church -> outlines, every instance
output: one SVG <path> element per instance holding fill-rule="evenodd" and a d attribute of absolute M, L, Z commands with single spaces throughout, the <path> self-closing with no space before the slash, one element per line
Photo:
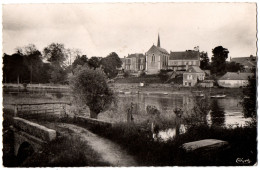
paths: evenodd
<path fill-rule="evenodd" d="M 160 70 L 165 70 L 170 69 L 174 71 L 186 71 L 189 67 L 194 66 L 199 67 L 200 65 L 200 54 L 198 48 L 194 50 L 179 51 L 175 52 L 170 51 L 170 53 L 165 49 L 161 47 L 160 38 L 159 34 L 158 37 L 157 45 L 152 45 L 148 51 L 144 54 L 138 53 L 128 55 L 128 56 L 121 59 L 123 63 L 122 69 L 129 71 L 133 74 L 143 70 L 145 70 L 146 74 L 158 74 Z"/>
<path fill-rule="evenodd" d="M 146 73 L 149 74 L 156 74 L 162 69 L 166 69 L 168 68 L 168 64 L 169 54 L 164 48 L 161 48 L 160 43 L 160 37 L 158 34 L 158 39 L 157 46 L 153 45 L 152 46 L 146 53 Z"/>
<path fill-rule="evenodd" d="M 190 67 L 193 66 L 199 67 L 200 65 L 200 54 L 198 48 L 195 50 L 190 50 L 174 52 L 170 52 L 170 53 L 165 49 L 161 47 L 160 41 L 160 37 L 158 34 L 158 39 L 157 46 L 153 45 L 152 46 L 147 52 L 145 56 L 146 56 L 146 73 L 149 74 L 157 74 L 162 68 L 163 70 L 170 69 L 176 71 L 180 70 L 185 71 Z"/>

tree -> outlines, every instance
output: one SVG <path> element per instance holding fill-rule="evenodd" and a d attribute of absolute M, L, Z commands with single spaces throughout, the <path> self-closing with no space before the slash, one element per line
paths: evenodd
<path fill-rule="evenodd" d="M 207 52 L 200 52 L 200 68 L 203 70 L 208 70 L 210 68 L 208 55 Z"/>
<path fill-rule="evenodd" d="M 3 61 L 4 67 L 3 66 L 4 78 L 5 82 L 15 82 L 15 80 L 18 84 L 23 80 L 21 79 L 26 79 L 26 73 L 28 72 L 28 68 L 26 64 L 25 57 L 22 53 L 18 53 L 18 52 L 11 55 L 4 54 L 3 59 L 4 57 Z"/>
<path fill-rule="evenodd" d="M 227 62 L 226 65 L 226 71 L 229 72 L 235 72 L 242 71 L 240 72 L 244 71 L 244 66 L 238 63 L 234 62 Z"/>
<path fill-rule="evenodd" d="M 228 53 L 229 53 L 228 49 L 221 47 L 223 46 L 217 46 L 219 47 L 215 47 L 212 51 L 213 54 L 211 66 L 211 74 L 222 75 L 224 75 L 226 72 L 226 60 L 228 57 Z"/>
<path fill-rule="evenodd" d="M 24 55 L 26 60 L 25 61 L 28 68 L 29 71 L 30 69 L 30 83 L 32 83 L 34 79 L 38 81 L 42 78 L 39 77 L 41 76 L 40 71 L 43 65 L 42 59 L 41 58 L 42 56 L 40 51 L 38 50 L 34 44 L 30 44 L 26 46 L 25 46 L 22 51 L 23 55 Z"/>
<path fill-rule="evenodd" d="M 93 57 L 95 56 L 91 57 L 88 61 L 88 64 L 91 69 L 92 67 L 95 71 L 95 69 L 100 67 L 100 59 L 97 57 Z"/>
<path fill-rule="evenodd" d="M 64 62 L 67 58 L 68 57 L 67 52 L 63 44 L 55 43 L 53 43 L 48 46 L 44 48 L 43 52 L 44 56 L 47 60 L 48 61 L 53 65 L 58 65 L 62 67 L 64 66 Z"/>
<path fill-rule="evenodd" d="M 72 64 L 72 70 L 73 70 L 79 65 L 84 66 L 82 65 L 88 64 L 88 59 L 86 55 L 82 55 L 80 58 L 80 56 L 76 57 L 76 58 Z"/>
<path fill-rule="evenodd" d="M 110 53 L 107 57 L 103 58 L 102 57 L 101 64 L 102 68 L 107 76 L 109 78 L 113 78 L 117 76 L 118 72 L 117 68 L 120 68 L 122 66 L 122 62 L 118 55 L 114 52 Z"/>
<path fill-rule="evenodd" d="M 242 104 L 245 118 L 246 117 L 252 117 L 255 121 L 257 116 L 256 108 L 256 104 L 257 100 L 256 95 L 257 86 L 256 81 L 257 81 L 256 77 L 256 73 L 257 72 L 253 71 L 253 76 L 248 78 L 248 82 L 247 88 L 243 89 L 243 95 Z"/>
<path fill-rule="evenodd" d="M 103 111 L 104 111 L 109 108 L 109 107 L 115 99 L 112 91 L 108 86 L 106 81 L 106 77 L 103 72 L 99 69 L 94 70 L 85 67 L 83 68 L 78 70 L 72 78 L 70 82 L 71 87 L 73 92 L 73 95 L 76 100 L 89 107 L 90 111 L 90 117 L 93 118 L 97 119 L 98 114 Z"/>

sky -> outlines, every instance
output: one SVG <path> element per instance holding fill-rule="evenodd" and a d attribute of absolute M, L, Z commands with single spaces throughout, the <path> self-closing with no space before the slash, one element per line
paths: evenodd
<path fill-rule="evenodd" d="M 208 52 L 210 58 L 212 55 L 212 49 L 218 46 L 222 46 L 229 50 L 229 57 L 243 57 L 251 55 L 256 55 L 257 50 L 256 41 L 256 3 L 112 3 L 108 4 L 100 3 L 97 4 L 4 4 L 2 8 L 3 34 L 3 52 L 9 54 L 14 53 L 16 47 L 22 47 L 29 44 L 35 44 L 38 49 L 42 51 L 47 46 L 53 42 L 58 43 L 63 43 L 66 48 L 74 48 L 79 49 L 90 58 L 92 56 L 99 56 L 104 57 L 112 52 L 116 52 L 121 58 L 133 53 L 146 53 L 152 45 L 157 44 L 158 34 L 160 34 L 161 47 L 169 51 L 183 51 L 192 49 L 196 46 L 199 46 L 200 51 Z"/>

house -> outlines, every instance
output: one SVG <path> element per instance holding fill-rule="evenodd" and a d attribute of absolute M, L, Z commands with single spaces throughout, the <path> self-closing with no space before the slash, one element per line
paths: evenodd
<path fill-rule="evenodd" d="M 214 85 L 214 80 L 204 80 L 198 84 L 200 85 L 198 86 L 203 87 L 213 87 Z"/>
<path fill-rule="evenodd" d="M 205 78 L 205 72 L 201 70 L 198 66 L 192 66 L 192 65 L 190 66 L 186 65 L 186 70 L 183 74 L 183 86 L 194 86 L 198 83 L 198 79 L 199 81 L 203 81 Z"/>
<path fill-rule="evenodd" d="M 124 60 L 123 69 L 127 71 L 127 70 L 133 72 L 137 72 L 145 69 L 146 64 L 145 59 L 145 55 L 141 53 L 136 53 L 134 54 L 128 54 L 128 56 L 124 58 Z"/>
<path fill-rule="evenodd" d="M 168 68 L 173 70 L 175 71 L 180 70 L 184 70 L 186 69 L 186 65 L 191 66 L 195 66 L 199 67 L 200 65 L 200 55 L 199 51 L 191 50 L 185 50 L 187 51 L 175 52 L 170 52 L 170 55 L 168 63 Z"/>
<path fill-rule="evenodd" d="M 232 72 L 227 72 L 227 73 L 218 79 L 217 81 L 219 85 L 219 86 L 223 87 L 227 87 L 234 88 L 243 87 L 248 85 L 248 78 L 253 76 L 253 73 L 248 73 Z"/>
<path fill-rule="evenodd" d="M 255 68 L 256 68 L 257 63 L 256 58 L 256 56 L 250 55 L 250 57 L 241 57 L 231 58 L 230 62 L 231 60 L 231 62 L 235 62 L 240 64 L 243 65 L 245 70 L 243 71 L 246 72 L 250 72 Z"/>
<path fill-rule="evenodd" d="M 168 68 L 168 64 L 169 54 L 164 48 L 161 48 L 160 43 L 160 38 L 158 34 L 158 39 L 157 46 L 153 45 L 152 46 L 147 52 L 146 55 L 146 73 L 149 74 L 156 74 L 162 69 L 166 69 Z"/>

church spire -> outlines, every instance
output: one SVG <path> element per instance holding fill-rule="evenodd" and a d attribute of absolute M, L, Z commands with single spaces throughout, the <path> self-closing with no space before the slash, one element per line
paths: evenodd
<path fill-rule="evenodd" d="M 157 47 L 160 47 L 160 41 L 159 32 L 158 34 L 158 38 Z"/>

